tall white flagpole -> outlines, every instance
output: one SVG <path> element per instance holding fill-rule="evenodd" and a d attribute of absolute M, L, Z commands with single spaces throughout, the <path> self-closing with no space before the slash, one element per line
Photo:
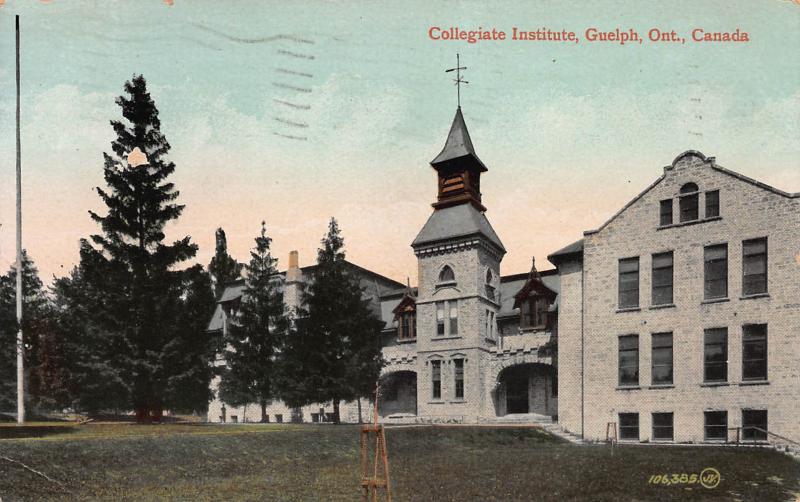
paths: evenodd
<path fill-rule="evenodd" d="M 16 15 L 15 21 L 16 29 L 16 221 L 17 225 L 16 242 L 16 315 L 18 323 L 17 344 L 17 421 L 19 425 L 25 423 L 24 376 L 24 349 L 22 325 L 23 308 L 22 273 L 22 223 L 21 174 L 21 151 L 20 128 L 20 46 L 19 15 Z"/>

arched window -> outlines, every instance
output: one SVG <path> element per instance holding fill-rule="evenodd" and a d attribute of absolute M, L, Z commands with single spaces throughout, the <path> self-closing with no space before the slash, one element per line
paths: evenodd
<path fill-rule="evenodd" d="M 493 284 L 493 275 L 491 269 L 487 269 L 485 284 L 486 294 L 489 299 L 494 300 L 495 298 L 495 288 Z"/>
<path fill-rule="evenodd" d="M 680 210 L 680 221 L 684 222 L 697 220 L 699 216 L 698 206 L 699 202 L 699 190 L 697 184 L 689 182 L 683 185 L 680 190 L 680 198 L 679 202 Z"/>
<path fill-rule="evenodd" d="M 449 265 L 445 265 L 441 270 L 439 276 L 439 283 L 446 283 L 455 282 L 455 277 L 454 273 L 452 269 Z"/>

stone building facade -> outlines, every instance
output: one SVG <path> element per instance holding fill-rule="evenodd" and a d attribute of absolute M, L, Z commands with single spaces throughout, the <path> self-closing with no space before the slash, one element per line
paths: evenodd
<path fill-rule="evenodd" d="M 442 152 L 430 163 L 437 175 L 438 196 L 431 215 L 411 245 L 418 259 L 418 287 L 404 286 L 388 278 L 350 263 L 351 272 L 360 278 L 364 293 L 386 325 L 380 335 L 386 364 L 382 373 L 379 407 L 383 420 L 401 422 L 472 422 L 510 419 L 525 420 L 549 420 L 557 415 L 556 353 L 555 334 L 559 278 L 554 270 L 501 276 L 500 264 L 506 250 L 488 220 L 481 202 L 480 175 L 488 170 L 476 154 L 462 114 L 458 108 Z M 310 279 L 314 266 L 300 268 L 297 252 L 291 252 L 288 270 L 277 277 L 288 309 L 299 304 L 302 285 Z M 208 329 L 224 334 L 235 319 L 244 284 L 240 282 L 229 285 L 219 300 Z M 271 421 L 325 421 L 333 411 L 329 402 L 292 410 L 276 401 L 266 408 Z M 259 406 L 230 407 L 216 398 L 209 405 L 208 421 L 259 421 Z M 343 403 L 339 412 L 343 421 L 358 421 L 358 403 Z M 215 396 L 220 381 L 211 382 Z"/>
<path fill-rule="evenodd" d="M 800 442 L 800 195 L 783 192 L 723 168 L 699 152 L 686 151 L 665 168 L 662 176 L 597 230 L 586 231 L 582 240 L 550 255 L 560 275 L 559 354 L 559 425 L 588 439 L 605 439 L 610 422 L 618 431 L 620 440 L 696 442 L 742 439 L 766 439 L 765 430 Z"/>
<path fill-rule="evenodd" d="M 591 440 L 603 440 L 611 433 L 626 441 L 706 442 L 735 438 L 763 440 L 764 431 L 800 441 L 800 194 L 787 193 L 725 169 L 696 151 L 684 152 L 665 168 L 663 175 L 598 229 L 585 232 L 582 239 L 548 256 L 556 268 L 539 272 L 533 263 L 530 272 L 503 276 L 500 265 L 507 250 L 489 222 L 481 198 L 480 179 L 489 170 L 477 156 L 459 107 L 443 150 L 432 162 L 438 190 L 431 215 L 411 245 L 418 261 L 417 287 L 404 286 L 378 273 L 350 264 L 374 310 L 385 323 L 380 336 L 385 365 L 382 371 L 379 409 L 385 422 L 425 422 L 558 421 L 562 428 Z M 291 253 L 288 270 L 278 276 L 288 308 L 299 304 L 301 286 L 309 279 L 313 266 L 301 268 L 295 251 Z M 267 409 L 272 421 L 324 421 L 332 412 L 331 402 L 291 410 L 278 401 Z M 208 330 L 225 331 L 235 315 L 243 284 L 230 284 L 219 301 Z M 258 407 L 230 408 L 216 399 L 209 405 L 209 421 L 256 421 L 261 417 Z M 358 421 L 358 403 L 342 403 L 341 419 Z"/>

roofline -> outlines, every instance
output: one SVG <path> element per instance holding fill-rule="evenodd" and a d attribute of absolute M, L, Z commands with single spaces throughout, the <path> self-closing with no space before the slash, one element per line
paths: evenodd
<path fill-rule="evenodd" d="M 415 241 L 411 243 L 411 247 L 415 250 L 419 248 L 430 246 L 434 246 L 440 243 L 450 241 L 454 239 L 458 239 L 476 236 L 482 238 L 500 251 L 504 255 L 508 253 L 501 242 L 499 246 L 481 232 L 471 232 L 468 233 L 450 236 L 440 239 L 425 241 L 418 243 Z"/>
<path fill-rule="evenodd" d="M 800 198 L 800 192 L 787 192 L 771 186 L 759 181 L 718 165 L 713 162 L 713 158 L 711 158 L 712 162 L 712 166 L 714 169 L 743 181 L 747 182 L 761 188 L 782 196 L 789 198 Z"/>
<path fill-rule="evenodd" d="M 504 282 L 510 282 L 518 280 L 526 280 L 530 277 L 530 272 L 525 272 L 523 273 L 519 273 L 507 275 L 500 278 L 501 283 Z M 558 272 L 556 268 L 540 271 L 539 276 L 544 276 L 557 275 Z"/>
<path fill-rule="evenodd" d="M 588 230 L 583 232 L 583 236 L 591 235 L 600 232 L 622 213 L 626 210 L 666 178 L 666 174 L 662 174 L 659 178 L 652 183 L 619 210 L 599 227 L 593 230 Z"/>

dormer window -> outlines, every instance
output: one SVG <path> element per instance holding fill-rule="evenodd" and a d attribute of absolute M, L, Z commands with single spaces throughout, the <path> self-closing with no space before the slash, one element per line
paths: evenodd
<path fill-rule="evenodd" d="M 495 300 L 495 288 L 493 284 L 493 275 L 491 269 L 488 269 L 487 271 L 485 283 L 486 297 L 492 300 Z"/>
<path fill-rule="evenodd" d="M 698 204 L 699 206 L 699 190 L 697 184 L 689 182 L 682 186 L 680 190 L 680 197 L 679 201 L 680 211 L 680 222 L 684 222 L 697 220 L 699 217 Z"/>
<path fill-rule="evenodd" d="M 415 339 L 416 337 L 415 329 L 416 323 L 416 319 L 415 312 L 404 312 L 399 315 L 398 334 L 398 339 L 403 340 Z"/>
<path fill-rule="evenodd" d="M 442 284 L 455 283 L 455 275 L 452 268 L 448 265 L 445 265 L 440 271 L 438 283 Z"/>
<path fill-rule="evenodd" d="M 544 329 L 547 325 L 547 315 L 549 307 L 549 303 L 546 298 L 538 297 L 530 297 L 522 303 L 521 310 L 521 322 L 520 327 L 524 329 Z"/>

